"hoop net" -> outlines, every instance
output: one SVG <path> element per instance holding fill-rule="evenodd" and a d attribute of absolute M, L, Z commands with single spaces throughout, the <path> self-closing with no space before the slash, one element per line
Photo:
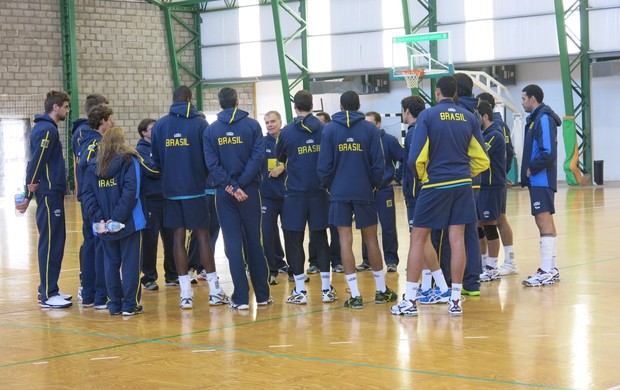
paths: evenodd
<path fill-rule="evenodd" d="M 402 70 L 402 74 L 405 79 L 407 87 L 411 89 L 419 88 L 419 81 L 423 78 L 425 73 L 423 69 L 405 69 L 407 70 Z"/>

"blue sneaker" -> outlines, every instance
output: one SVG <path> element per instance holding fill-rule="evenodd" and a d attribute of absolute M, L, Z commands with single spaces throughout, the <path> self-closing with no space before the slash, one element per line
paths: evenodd
<path fill-rule="evenodd" d="M 429 295 L 433 292 L 440 293 L 439 287 L 436 286 L 435 288 L 432 287 L 427 290 L 425 290 L 423 291 L 421 287 L 418 288 L 417 293 L 415 300 L 418 300 L 423 297 L 427 297 Z"/>
<path fill-rule="evenodd" d="M 426 296 L 418 299 L 417 300 L 420 304 L 429 305 L 431 304 L 446 303 L 450 300 L 451 295 L 451 291 L 449 289 L 442 293 L 434 290 Z"/>

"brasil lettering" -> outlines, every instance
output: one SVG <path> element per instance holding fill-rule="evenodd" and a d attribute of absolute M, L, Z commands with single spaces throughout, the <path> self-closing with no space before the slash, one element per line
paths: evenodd
<path fill-rule="evenodd" d="M 343 143 L 342 144 L 338 144 L 338 151 L 341 152 L 351 152 L 349 151 L 356 152 L 361 152 L 363 151 L 360 143 Z"/>
<path fill-rule="evenodd" d="M 227 137 L 222 137 L 218 138 L 218 145 L 228 145 L 243 144 L 243 141 L 242 141 L 240 136 L 229 136 Z"/>
<path fill-rule="evenodd" d="M 110 178 L 112 179 L 102 179 L 98 181 L 98 186 L 99 188 L 110 187 L 116 186 L 117 184 L 114 178 Z"/>
<path fill-rule="evenodd" d="M 320 150 L 320 145 L 316 144 L 311 144 L 313 145 L 307 145 L 298 147 L 298 154 L 300 155 L 310 153 L 318 153 Z"/>
<path fill-rule="evenodd" d="M 442 112 L 440 114 L 440 120 L 445 121 L 462 121 L 466 122 L 467 121 L 465 118 L 464 114 L 460 113 Z"/>
<path fill-rule="evenodd" d="M 166 140 L 166 147 L 189 146 L 189 142 L 188 142 L 187 138 L 169 138 L 167 139 Z"/>

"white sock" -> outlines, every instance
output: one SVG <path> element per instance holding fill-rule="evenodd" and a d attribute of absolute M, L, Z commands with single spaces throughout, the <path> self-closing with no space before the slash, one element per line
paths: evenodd
<path fill-rule="evenodd" d="M 551 267 L 553 268 L 557 268 L 557 237 L 554 237 L 553 246 L 552 263 Z"/>
<path fill-rule="evenodd" d="M 451 300 L 457 300 L 461 299 L 461 292 L 462 284 L 460 284 L 452 283 L 451 292 Z"/>
<path fill-rule="evenodd" d="M 321 287 L 322 290 L 330 290 L 331 285 L 330 282 L 330 277 L 331 273 L 329 272 L 320 272 L 321 282 L 322 286 Z"/>
<path fill-rule="evenodd" d="M 219 279 L 217 275 L 217 272 L 213 272 L 211 273 L 207 273 L 207 280 L 209 285 L 210 293 L 215 294 L 221 292 L 221 288 L 219 283 Z"/>
<path fill-rule="evenodd" d="M 439 269 L 435 271 L 432 271 L 432 275 L 437 285 L 442 293 L 448 290 L 448 287 L 442 271 L 443 270 Z"/>
<path fill-rule="evenodd" d="M 374 279 L 375 277 L 376 289 L 378 291 L 384 292 L 386 291 L 386 287 L 384 270 L 383 269 L 379 271 L 373 271 Z"/>
<path fill-rule="evenodd" d="M 545 272 L 549 272 L 553 268 L 552 266 L 553 250 L 555 238 L 550 236 L 543 236 L 540 240 L 540 250 L 542 262 L 541 263 L 541 269 Z"/>
<path fill-rule="evenodd" d="M 414 301 L 417 295 L 417 291 L 420 285 L 416 282 L 406 282 L 405 299 L 409 300 Z"/>
<path fill-rule="evenodd" d="M 487 259 L 487 265 L 495 269 L 497 268 L 497 264 L 498 260 L 497 257 L 490 257 L 490 255 Z"/>
<path fill-rule="evenodd" d="M 504 246 L 505 256 L 504 264 L 514 264 L 514 257 L 515 257 L 514 253 L 513 246 Z"/>
<path fill-rule="evenodd" d="M 356 274 L 352 274 L 348 275 L 345 275 L 350 291 L 352 297 L 356 297 L 361 296 L 361 294 L 359 290 L 357 281 Z"/>
<path fill-rule="evenodd" d="M 180 275 L 178 276 L 180 289 L 180 296 L 183 297 L 191 296 L 191 284 L 188 273 L 187 275 Z"/>
<path fill-rule="evenodd" d="M 432 274 L 430 270 L 431 269 L 424 269 L 422 272 L 422 282 L 421 287 L 423 291 L 427 291 L 432 288 Z"/>
<path fill-rule="evenodd" d="M 481 254 L 481 263 L 483 270 L 487 263 L 488 253 L 485 253 Z"/>
<path fill-rule="evenodd" d="M 296 287 L 295 288 L 296 292 L 299 293 L 306 290 L 304 286 L 306 277 L 307 276 L 303 273 L 299 275 L 294 275 L 295 283 Z"/>

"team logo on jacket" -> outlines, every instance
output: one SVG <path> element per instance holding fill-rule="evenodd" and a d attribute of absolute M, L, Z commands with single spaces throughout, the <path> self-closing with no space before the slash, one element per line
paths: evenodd
<path fill-rule="evenodd" d="M 271 153 L 272 152 L 271 149 L 266 149 L 266 153 Z"/>
<path fill-rule="evenodd" d="M 234 132 L 227 132 L 226 135 L 229 136 L 234 136 Z"/>
<path fill-rule="evenodd" d="M 267 211 L 267 207 L 266 206 L 262 206 L 261 209 L 261 210 L 264 215 Z"/>
<path fill-rule="evenodd" d="M 533 203 L 534 209 L 538 210 L 538 208 L 539 210 L 541 206 L 541 202 L 537 201 Z"/>
<path fill-rule="evenodd" d="M 486 210 L 483 212 L 483 216 L 485 220 L 486 219 L 490 218 L 490 211 Z"/>
<path fill-rule="evenodd" d="M 49 145 L 49 140 L 45 139 L 44 138 L 41 142 L 41 147 L 43 148 L 47 148 Z"/>
<path fill-rule="evenodd" d="M 354 142 L 354 138 L 350 137 L 351 138 L 347 138 L 346 142 Z"/>
<path fill-rule="evenodd" d="M 182 134 L 180 133 L 176 133 L 172 136 L 175 138 L 183 137 L 182 136 Z"/>
<path fill-rule="evenodd" d="M 338 151 L 341 152 L 351 152 L 349 151 L 357 152 L 361 152 L 363 151 L 360 143 L 355 143 L 354 137 L 350 137 L 346 139 L 346 143 L 344 143 L 338 144 Z"/>
<path fill-rule="evenodd" d="M 54 212 L 55 217 L 60 217 L 61 215 L 61 209 L 55 209 Z"/>
<path fill-rule="evenodd" d="M 314 139 L 308 139 L 307 141 L 306 139 L 306 144 L 311 144 L 315 143 Z"/>

